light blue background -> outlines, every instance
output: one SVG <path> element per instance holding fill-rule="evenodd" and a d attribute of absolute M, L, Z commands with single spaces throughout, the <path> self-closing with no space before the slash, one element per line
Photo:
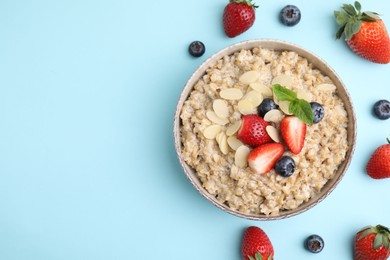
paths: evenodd
<path fill-rule="evenodd" d="M 276 259 L 352 259 L 352 240 L 355 232 L 366 225 L 379 223 L 390 226 L 390 211 L 387 200 L 390 179 L 377 181 L 369 178 L 363 169 L 370 155 L 390 134 L 390 121 L 380 121 L 371 115 L 372 104 L 380 98 L 390 99 L 390 65 L 379 65 L 365 61 L 352 53 L 342 41 L 336 41 L 334 35 L 337 29 L 332 13 L 345 1 L 256 1 L 260 6 L 255 23 L 249 31 L 233 39 L 224 36 L 221 19 L 226 0 L 211 0 L 188 1 L 62 0 L 57 1 L 1 0 L 0 6 L 0 260 L 154 259 L 240 259 L 239 249 L 243 230 L 249 225 L 257 225 L 267 232 L 274 245 Z M 340 75 L 350 92 L 357 114 L 358 137 L 356 150 L 348 172 L 333 193 L 316 207 L 300 215 L 280 221 L 258 222 L 237 218 L 218 209 L 197 193 L 185 176 L 177 160 L 173 143 L 173 117 L 179 95 L 189 76 L 205 59 L 226 46 L 246 39 L 269 38 L 286 40 L 307 48 L 326 60 Z M 296 27 L 285 27 L 278 22 L 278 12 L 285 4 L 297 4 L 303 13 L 301 22 Z M 320 254 L 313 255 L 303 249 L 303 240 L 312 233 L 318 233 L 325 239 L 326 247 Z M 363 10 L 380 11 L 386 24 L 390 25 L 390 3 L 378 0 L 362 1 Z M 205 55 L 198 59 L 190 57 L 187 51 L 188 45 L 193 40 L 203 40 L 207 49 Z"/>

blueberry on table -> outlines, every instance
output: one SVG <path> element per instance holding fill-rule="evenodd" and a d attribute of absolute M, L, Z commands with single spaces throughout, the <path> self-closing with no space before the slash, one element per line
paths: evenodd
<path fill-rule="evenodd" d="M 386 100 L 378 100 L 374 105 L 374 113 L 378 119 L 385 120 L 390 118 L 390 102 Z"/>
<path fill-rule="evenodd" d="M 293 26 L 299 23 L 299 22 L 301 18 L 301 13 L 299 8 L 294 5 L 286 5 L 280 12 L 280 19 L 283 24 L 289 26 Z"/>
<path fill-rule="evenodd" d="M 324 247 L 324 240 L 319 235 L 313 234 L 306 238 L 304 245 L 307 250 L 313 253 L 318 253 L 322 251 Z"/>
<path fill-rule="evenodd" d="M 274 99 L 269 98 L 265 98 L 260 105 L 259 105 L 257 109 L 258 111 L 258 115 L 262 117 L 269 111 L 273 109 L 277 109 L 278 107 L 278 105 L 272 100 Z"/>
<path fill-rule="evenodd" d="M 316 102 L 311 102 L 310 104 L 312 109 L 313 115 L 313 123 L 318 123 L 323 119 L 324 115 L 324 109 L 321 104 L 320 104 Z"/>
<path fill-rule="evenodd" d="M 205 45 L 200 41 L 193 41 L 189 46 L 189 52 L 192 56 L 197 57 L 198 57 L 202 56 L 205 52 Z"/>
<path fill-rule="evenodd" d="M 296 167 L 295 162 L 290 156 L 282 156 L 276 163 L 275 167 L 275 171 L 280 175 L 284 177 L 288 177 L 292 175 L 294 172 Z"/>

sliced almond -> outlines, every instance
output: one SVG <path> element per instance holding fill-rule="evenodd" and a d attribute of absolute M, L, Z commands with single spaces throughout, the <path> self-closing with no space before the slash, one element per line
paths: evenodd
<path fill-rule="evenodd" d="M 239 81 L 240 82 L 244 84 L 249 84 L 254 82 L 259 78 L 260 74 L 258 71 L 248 71 L 246 72 L 240 76 Z"/>
<path fill-rule="evenodd" d="M 265 114 L 263 119 L 268 122 L 272 122 L 279 123 L 283 118 L 284 117 L 282 112 L 280 110 L 276 109 L 272 109 Z"/>
<path fill-rule="evenodd" d="M 206 115 L 209 120 L 216 124 L 222 125 L 226 125 L 229 121 L 228 119 L 219 117 L 214 111 L 209 110 L 209 111 L 206 112 Z"/>
<path fill-rule="evenodd" d="M 243 100 L 247 100 L 251 102 L 254 107 L 256 107 L 260 105 L 263 100 L 263 99 L 262 95 L 258 92 L 254 90 L 250 91 L 243 97 Z"/>
<path fill-rule="evenodd" d="M 289 112 L 289 106 L 291 102 L 289 101 L 279 101 L 279 107 L 283 112 L 284 113 L 287 115 L 291 115 L 293 114 Z"/>
<path fill-rule="evenodd" d="M 291 88 L 293 83 L 291 76 L 283 74 L 276 76 L 272 81 L 272 85 L 276 84 L 280 84 L 282 86 L 287 88 Z"/>
<path fill-rule="evenodd" d="M 220 91 L 220 97 L 227 100 L 238 100 L 242 98 L 243 96 L 243 94 L 241 90 L 237 88 L 228 88 Z"/>
<path fill-rule="evenodd" d="M 280 143 L 280 138 L 279 134 L 277 130 L 274 126 L 269 125 L 266 127 L 266 131 L 273 141 L 274 141 L 278 143 Z"/>
<path fill-rule="evenodd" d="M 308 93 L 304 90 L 301 89 L 297 91 L 297 96 L 299 99 L 303 99 L 309 102 L 311 102 L 311 99 L 309 93 Z"/>
<path fill-rule="evenodd" d="M 229 151 L 229 146 L 227 142 L 227 137 L 225 133 L 224 132 L 220 132 L 217 137 L 216 139 L 218 144 L 221 151 L 224 155 L 227 155 Z"/>
<path fill-rule="evenodd" d="M 228 105 L 226 101 L 221 99 L 215 99 L 213 103 L 213 109 L 215 113 L 218 117 L 223 118 L 225 119 L 229 117 L 229 109 Z"/>
<path fill-rule="evenodd" d="M 249 85 L 252 89 L 257 91 L 262 94 L 263 97 L 271 97 L 273 96 L 273 92 L 271 88 L 265 85 L 258 82 L 254 82 Z"/>
<path fill-rule="evenodd" d="M 206 127 L 203 132 L 204 137 L 208 139 L 212 139 L 216 138 L 216 137 L 221 131 L 221 126 L 219 125 L 211 125 L 207 127 Z"/>
<path fill-rule="evenodd" d="M 242 120 L 239 120 L 233 123 L 229 126 L 228 126 L 226 130 L 226 134 L 227 136 L 231 136 L 235 134 L 240 128 L 242 123 Z"/>
<path fill-rule="evenodd" d="M 227 142 L 231 149 L 232 148 L 234 150 L 238 150 L 236 149 L 242 145 L 244 144 L 238 139 L 234 136 L 230 136 L 228 137 L 227 138 Z"/>
<path fill-rule="evenodd" d="M 244 145 L 243 145 L 239 147 L 238 147 L 235 154 L 235 163 L 237 167 L 241 168 L 245 168 L 247 165 L 247 159 L 248 155 L 250 152 L 250 148 Z"/>
<path fill-rule="evenodd" d="M 324 83 L 325 84 L 321 84 L 317 86 L 318 91 L 319 90 L 326 91 L 333 91 L 337 88 L 336 87 L 334 84 Z"/>
<path fill-rule="evenodd" d="M 256 107 L 248 100 L 240 100 L 238 103 L 238 109 L 241 114 L 245 115 L 249 114 L 253 114 L 256 113 Z"/>

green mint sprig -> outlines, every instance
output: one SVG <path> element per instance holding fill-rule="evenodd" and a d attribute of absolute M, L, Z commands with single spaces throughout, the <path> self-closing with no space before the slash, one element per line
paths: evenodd
<path fill-rule="evenodd" d="M 305 123 L 309 124 L 313 124 L 314 116 L 311 107 L 310 103 L 303 99 L 299 99 L 297 96 L 297 93 L 289 89 L 284 87 L 279 84 L 275 84 L 271 86 L 274 94 L 279 101 L 288 101 L 290 102 L 289 107 L 289 113 L 291 113 Z"/>

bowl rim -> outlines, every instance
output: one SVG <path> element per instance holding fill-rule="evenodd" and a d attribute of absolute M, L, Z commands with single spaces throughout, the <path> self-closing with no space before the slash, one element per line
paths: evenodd
<path fill-rule="evenodd" d="M 177 102 L 176 109 L 174 116 L 174 125 L 173 130 L 176 153 L 182 168 L 187 177 L 191 183 L 199 193 L 216 207 L 235 216 L 251 220 L 278 220 L 292 217 L 307 211 L 324 200 L 336 187 L 343 178 L 349 167 L 355 150 L 357 134 L 357 127 L 355 111 L 351 97 L 345 85 L 338 74 L 327 62 L 317 55 L 303 47 L 287 41 L 267 38 L 265 39 L 255 39 L 242 41 L 228 46 L 221 49 L 207 59 L 199 66 L 195 70 L 186 82 Z M 225 204 L 220 202 L 204 188 L 193 170 L 184 160 L 181 155 L 181 149 L 182 147 L 180 130 L 181 122 L 180 115 L 182 107 L 184 103 L 193 89 L 195 82 L 205 73 L 206 69 L 212 66 L 219 60 L 225 56 L 230 55 L 243 49 L 252 49 L 255 47 L 260 47 L 273 50 L 285 51 L 295 51 L 302 57 L 306 58 L 312 65 L 331 79 L 343 96 L 339 95 L 343 102 L 347 111 L 348 118 L 347 137 L 349 146 L 347 151 L 345 160 L 339 166 L 333 178 L 328 180 L 325 185 L 319 193 L 293 210 L 283 211 L 277 215 L 262 215 L 248 214 L 234 210 L 229 207 Z"/>

